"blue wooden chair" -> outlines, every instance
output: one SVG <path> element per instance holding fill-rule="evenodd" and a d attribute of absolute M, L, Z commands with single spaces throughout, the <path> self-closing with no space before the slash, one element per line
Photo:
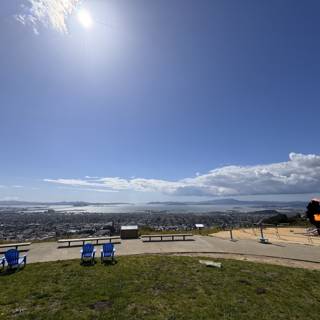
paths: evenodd
<path fill-rule="evenodd" d="M 101 250 L 101 263 L 102 263 L 109 259 L 110 257 L 113 262 L 114 258 L 114 257 L 116 249 L 114 248 L 114 244 L 112 243 L 105 243 L 104 245 L 103 243 L 103 248 Z"/>
<path fill-rule="evenodd" d="M 80 250 L 81 256 L 81 263 L 85 262 L 89 262 L 93 264 L 94 264 L 95 260 L 95 253 L 96 251 L 93 245 L 94 244 L 88 243 L 83 246 L 81 252 Z"/>
<path fill-rule="evenodd" d="M 3 270 L 5 266 L 5 257 L 1 257 L 0 260 L 0 265 Z"/>
<path fill-rule="evenodd" d="M 5 254 L 5 261 L 7 264 L 7 269 L 19 269 L 21 265 L 26 266 L 26 255 L 25 255 L 22 257 L 19 256 L 19 251 L 16 249 L 9 249 Z"/>

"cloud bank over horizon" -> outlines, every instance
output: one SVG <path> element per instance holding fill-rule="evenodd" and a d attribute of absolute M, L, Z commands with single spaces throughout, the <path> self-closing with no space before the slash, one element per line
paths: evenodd
<path fill-rule="evenodd" d="M 308 154 L 289 153 L 289 161 L 276 163 L 248 166 L 240 166 L 232 165 L 214 169 L 205 174 L 198 174 L 194 177 L 173 181 L 157 179 L 135 178 L 126 179 L 118 177 L 104 177 L 100 178 L 87 176 L 83 179 L 68 179 L 64 178 L 54 179 L 44 179 L 43 181 L 55 184 L 79 188 L 79 190 L 89 188 L 103 190 L 111 192 L 117 192 L 128 190 L 142 192 L 159 192 L 167 195 L 180 196 L 235 196 L 250 195 L 311 193 L 320 191 L 320 155 Z"/>
<path fill-rule="evenodd" d="M 40 33 L 39 32 L 39 26 L 44 26 L 48 28 L 51 28 L 59 32 L 64 33 L 68 32 L 67 24 L 66 20 L 68 16 L 72 14 L 76 7 L 82 0 L 27 0 L 27 4 L 22 4 L 21 7 L 22 12 L 15 16 L 16 20 L 25 25 L 30 25 L 33 29 L 36 34 Z"/>

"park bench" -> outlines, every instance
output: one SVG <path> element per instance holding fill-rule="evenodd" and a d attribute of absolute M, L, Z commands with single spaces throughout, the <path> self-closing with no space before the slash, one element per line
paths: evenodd
<path fill-rule="evenodd" d="M 181 241 L 190 240 L 192 239 L 187 239 L 185 238 L 193 237 L 193 234 L 154 234 L 152 235 L 141 235 L 141 237 L 142 241 L 146 242 L 157 241 Z"/>
<path fill-rule="evenodd" d="M 30 246 L 31 244 L 31 242 L 25 242 L 23 243 L 12 243 L 0 244 L 0 250 L 3 249 L 11 248 L 15 248 L 17 251 L 19 247 L 23 247 Z M 3 253 L 2 250 L 1 253 Z"/>
<path fill-rule="evenodd" d="M 92 237 L 84 238 L 72 239 L 74 238 L 66 239 L 62 239 L 58 240 L 59 245 L 60 244 L 64 243 L 68 243 L 68 247 L 72 246 L 71 245 L 71 243 L 78 242 L 82 242 L 82 246 L 83 245 L 87 242 L 95 241 L 96 243 L 96 245 L 98 245 L 100 240 L 103 241 L 109 241 L 110 243 L 114 243 L 113 240 L 120 240 L 120 236 L 107 236 L 105 237 Z M 118 243 L 121 241 L 117 241 Z"/>

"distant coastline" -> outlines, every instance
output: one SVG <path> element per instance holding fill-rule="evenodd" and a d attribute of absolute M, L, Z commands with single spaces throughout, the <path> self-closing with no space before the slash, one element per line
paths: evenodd
<path fill-rule="evenodd" d="M 170 201 L 158 201 L 148 202 L 144 205 L 150 205 L 183 206 L 213 205 L 234 206 L 264 207 L 265 208 L 283 208 L 287 207 L 294 208 L 305 208 L 307 203 L 303 201 L 274 201 L 252 200 L 238 200 L 231 198 L 224 199 L 218 199 L 203 201 L 193 201 L 188 202 Z M 90 206 L 105 206 L 128 205 L 135 205 L 135 203 L 125 202 L 98 202 L 72 201 L 48 202 L 26 201 L 0 201 L 0 206 L 67 206 L 81 207 Z"/>

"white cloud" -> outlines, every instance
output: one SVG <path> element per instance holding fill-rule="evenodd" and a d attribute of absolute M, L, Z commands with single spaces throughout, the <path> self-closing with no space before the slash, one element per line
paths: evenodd
<path fill-rule="evenodd" d="M 80 191 L 80 192 L 87 191 L 93 192 L 110 193 L 116 193 L 120 191 L 116 190 L 103 189 L 89 188 L 81 188 L 65 187 L 60 187 L 60 188 L 65 190 Z"/>
<path fill-rule="evenodd" d="M 42 25 L 48 28 L 52 28 L 57 31 L 64 33 L 68 33 L 67 24 L 66 20 L 68 16 L 72 14 L 72 13 L 76 7 L 80 2 L 80 0 L 27 0 L 27 4 L 20 6 L 23 12 L 16 15 L 16 20 L 25 25 L 31 25 L 35 33 L 38 34 L 39 32 L 39 26 Z"/>
<path fill-rule="evenodd" d="M 125 179 L 117 177 L 111 177 L 80 180 L 82 179 L 44 179 L 44 181 L 57 184 L 68 185 L 76 187 L 97 188 L 101 190 L 115 191 L 128 190 L 147 192 L 160 192 L 171 195 L 196 196 L 224 196 L 247 195 L 270 194 L 284 194 L 307 193 L 320 192 L 320 156 L 312 154 L 308 155 L 294 153 L 290 153 L 288 161 L 284 162 L 250 166 L 226 166 L 209 171 L 207 174 L 200 174 L 195 177 L 174 181 L 154 179 L 137 178 Z"/>
<path fill-rule="evenodd" d="M 83 180 L 79 179 L 44 179 L 45 182 L 51 182 L 65 185 L 78 186 L 100 186 L 100 184 L 93 183 L 90 181 Z"/>
<path fill-rule="evenodd" d="M 80 191 L 88 191 L 95 192 L 108 193 L 112 192 L 110 193 L 116 193 L 120 191 L 116 190 L 112 190 L 104 189 L 88 188 L 83 189 L 83 188 L 81 189 L 77 189 Z"/>

